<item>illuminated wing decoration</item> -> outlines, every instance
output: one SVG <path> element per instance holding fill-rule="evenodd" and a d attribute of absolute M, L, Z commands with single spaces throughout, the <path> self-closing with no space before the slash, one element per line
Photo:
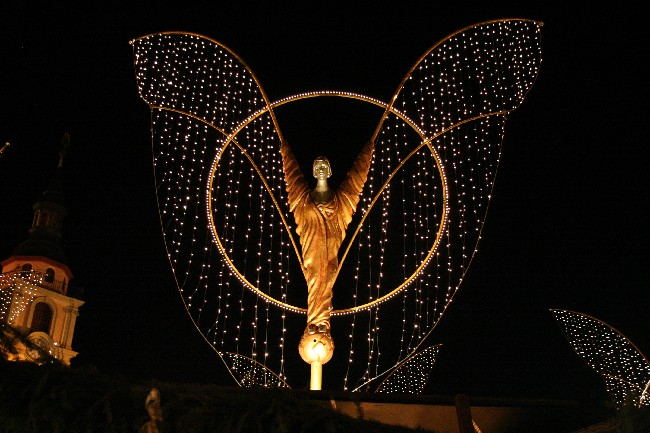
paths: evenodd
<path fill-rule="evenodd" d="M 619 409 L 631 402 L 636 406 L 650 405 L 650 364 L 641 352 L 620 332 L 609 325 L 597 319 L 584 314 L 566 310 L 550 309 L 574 351 L 592 368 L 603 377 L 608 391 L 612 399 Z"/>
<path fill-rule="evenodd" d="M 288 388 L 289 386 L 280 378 L 270 370 L 252 359 L 238 354 L 226 352 L 220 353 L 230 368 L 231 373 L 235 374 L 239 385 L 245 387 L 254 387 L 258 386 L 265 387 L 275 387 Z"/>
<path fill-rule="evenodd" d="M 375 154 L 359 204 L 339 253 L 339 267 L 334 290 L 332 333 L 336 342 L 335 356 L 325 368 L 324 386 L 360 389 L 380 377 L 385 377 L 416 354 L 454 297 L 477 248 L 495 178 L 507 114 L 519 106 L 536 79 L 541 60 L 540 22 L 514 19 L 481 23 L 452 34 L 426 52 L 407 74 L 389 103 L 349 92 L 325 91 L 294 95 L 278 101 L 270 101 L 251 69 L 232 51 L 216 41 L 195 34 L 165 33 L 146 36 L 132 41 L 139 94 L 151 109 L 154 172 L 162 227 L 168 255 L 180 293 L 194 324 L 240 383 L 234 360 L 244 357 L 277 374 L 283 383 L 291 383 L 304 367 L 296 347 L 305 325 L 306 283 L 302 277 L 299 245 L 287 200 L 279 149 L 282 135 L 274 112 L 300 99 L 324 97 L 359 100 L 377 111 L 377 129 L 367 133 L 375 142 Z"/>
<path fill-rule="evenodd" d="M 441 346 L 442 345 L 438 344 L 427 348 L 411 356 L 396 367 L 390 373 L 377 388 L 374 392 L 381 393 L 399 393 L 422 394 L 428 378 L 432 369 Z"/>

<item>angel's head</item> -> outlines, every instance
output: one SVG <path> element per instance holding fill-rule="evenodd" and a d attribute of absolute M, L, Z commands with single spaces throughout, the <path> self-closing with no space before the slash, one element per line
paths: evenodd
<path fill-rule="evenodd" d="M 330 164 L 327 158 L 322 156 L 318 156 L 314 161 L 313 166 L 313 176 L 318 179 L 325 179 L 330 177 L 332 173 Z"/>

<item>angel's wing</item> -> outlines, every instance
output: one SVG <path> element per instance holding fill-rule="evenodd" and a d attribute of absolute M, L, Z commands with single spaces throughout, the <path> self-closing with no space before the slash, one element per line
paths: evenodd
<path fill-rule="evenodd" d="M 197 329 L 222 357 L 236 381 L 242 376 L 242 363 L 235 365 L 233 356 L 223 356 L 227 351 L 253 360 L 249 365 L 266 367 L 284 380 L 284 345 L 280 343 L 287 336 L 285 318 L 290 269 L 300 269 L 293 250 L 293 241 L 283 218 L 287 213 L 281 161 L 279 157 L 280 132 L 266 96 L 256 77 L 239 57 L 222 44 L 199 35 L 182 33 L 160 33 L 132 40 L 138 89 L 141 97 L 151 107 L 154 174 L 159 210 L 166 248 L 180 294 Z M 252 370 L 250 377 L 258 377 Z"/>
<path fill-rule="evenodd" d="M 342 265 L 339 281 L 355 281 L 351 299 L 341 300 L 342 290 L 334 289 L 335 306 L 354 304 L 354 308 L 334 312 L 341 315 L 365 308 L 369 310 L 363 320 L 350 320 L 349 328 L 364 336 L 365 348 L 354 347 L 355 357 L 349 364 L 359 366 L 362 372 L 355 375 L 350 368 L 350 377 L 367 383 L 415 353 L 438 322 L 452 300 L 477 249 L 495 179 L 508 114 L 519 106 L 535 81 L 541 62 L 541 22 L 513 19 L 488 22 L 465 28 L 440 41 L 424 54 L 407 73 L 390 102 L 374 135 L 375 156 L 363 197 L 361 216 Z"/>
<path fill-rule="evenodd" d="M 608 324 L 588 315 L 572 311 L 557 309 L 550 309 L 574 351 L 593 369 L 603 377 L 608 391 L 612 399 L 619 409 L 630 402 L 636 406 L 650 405 L 650 364 L 643 354 L 620 332 Z"/>

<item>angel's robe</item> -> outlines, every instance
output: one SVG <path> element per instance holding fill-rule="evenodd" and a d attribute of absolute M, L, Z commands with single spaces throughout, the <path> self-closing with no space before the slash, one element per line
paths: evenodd
<path fill-rule="evenodd" d="M 319 328 L 324 324 L 329 332 L 332 306 L 333 286 L 337 276 L 339 248 L 345 236 L 346 229 L 356 209 L 361 191 L 366 181 L 374 147 L 372 141 L 366 144 L 356 159 L 354 165 L 347 174 L 345 179 L 327 202 L 318 204 L 313 201 L 309 187 L 289 146 L 284 141 L 281 145 L 281 151 L 290 211 L 292 212 L 297 226 L 296 231 L 299 236 L 302 252 L 303 271 L 307 284 L 308 291 L 307 330 L 312 324 Z"/>

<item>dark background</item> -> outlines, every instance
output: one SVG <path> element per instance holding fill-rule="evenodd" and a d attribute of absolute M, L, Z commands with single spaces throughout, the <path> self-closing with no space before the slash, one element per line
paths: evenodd
<path fill-rule="evenodd" d="M 64 245 L 72 271 L 85 291 L 72 347 L 80 353 L 72 366 L 92 366 L 131 377 L 232 384 L 219 359 L 195 329 L 175 287 L 165 253 L 153 187 L 149 109 L 137 94 L 130 39 L 161 31 L 180 30 L 202 34 L 224 43 L 248 63 L 272 100 L 306 91 L 327 89 L 353 91 L 387 101 L 409 69 L 428 48 L 452 32 L 475 23 L 498 18 L 527 18 L 543 21 L 543 61 L 538 79 L 521 107 L 509 117 L 496 184 L 479 250 L 457 295 L 430 341 L 443 344 L 426 393 L 549 398 L 606 398 L 603 380 L 572 351 L 548 308 L 562 308 L 589 314 L 617 328 L 645 354 L 650 353 L 647 291 L 650 287 L 648 251 L 650 206 L 647 189 L 650 52 L 647 26 L 638 10 L 619 2 L 615 8 L 523 6 L 518 2 L 476 7 L 463 3 L 453 7 L 397 2 L 390 6 L 351 7 L 328 2 L 309 7 L 263 2 L 236 6 L 234 2 L 184 3 L 173 8 L 115 2 L 71 7 L 61 2 L 45 7 L 0 5 L 0 141 L 12 144 L 0 158 L 0 258 L 5 259 L 26 236 L 33 216 L 31 207 L 47 185 L 57 163 L 61 136 L 70 133 L 72 148 L 65 163 L 68 216 L 64 222 Z M 353 125 L 321 133 L 300 130 L 300 125 L 285 125 L 311 138 L 314 149 L 337 153 L 336 143 L 360 133 Z"/>

